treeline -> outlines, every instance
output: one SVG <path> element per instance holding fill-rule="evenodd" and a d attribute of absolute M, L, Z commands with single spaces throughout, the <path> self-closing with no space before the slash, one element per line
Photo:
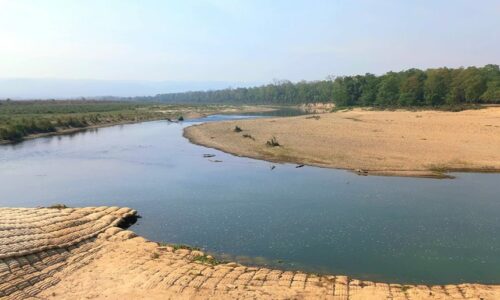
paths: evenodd
<path fill-rule="evenodd" d="M 332 81 L 318 81 L 310 82 L 302 81 L 297 83 L 293 83 L 289 81 L 276 81 L 271 84 L 259 87 L 227 89 L 208 91 L 198 91 L 177 93 L 161 94 L 151 98 L 141 98 L 138 100 L 149 100 L 172 103 L 188 103 L 203 104 L 207 103 L 218 104 L 265 104 L 288 105 L 312 102 L 323 102 L 332 101 L 332 89 L 331 91 Z"/>
<path fill-rule="evenodd" d="M 423 70 L 415 69 L 399 72 L 390 72 L 378 77 L 371 74 L 367 74 L 363 76 L 349 76 L 336 78 L 332 83 L 332 97 L 335 103 L 340 106 L 352 106 L 356 105 L 369 106 L 432 106 L 487 103 L 500 103 L 500 71 L 498 65 L 487 65 L 481 68 L 474 67 L 454 69 L 444 68 Z"/>
<path fill-rule="evenodd" d="M 453 69 L 449 68 L 442 68 L 422 70 L 414 69 L 398 72 L 389 72 L 380 76 L 369 74 L 353 76 L 342 76 L 320 81 L 293 83 L 289 81 L 278 81 L 261 87 L 228 89 L 220 90 L 161 94 L 151 97 L 144 97 L 137 100 L 148 100 L 175 103 L 220 103 L 243 104 L 272 104 L 289 105 L 316 102 L 333 102 L 338 106 L 377 106 L 386 107 L 433 106 L 488 103 L 500 103 L 500 71 L 499 66 L 490 64 L 483 67 L 473 67 Z"/>

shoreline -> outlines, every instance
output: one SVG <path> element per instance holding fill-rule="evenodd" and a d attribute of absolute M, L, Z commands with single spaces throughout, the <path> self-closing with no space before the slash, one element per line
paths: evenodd
<path fill-rule="evenodd" d="M 202 123 L 184 128 L 183 133 L 183 137 L 187 139 L 192 144 L 213 149 L 238 157 L 254 159 L 278 164 L 290 164 L 303 165 L 313 167 L 338 170 L 350 172 L 362 176 L 370 176 L 368 175 L 376 176 L 399 177 L 427 178 L 440 179 L 453 179 L 456 177 L 446 174 L 454 171 L 446 171 L 442 173 L 436 173 L 429 171 L 413 170 L 371 170 L 363 169 L 359 171 L 354 169 L 337 167 L 326 164 L 310 162 L 306 160 L 301 160 L 300 158 L 294 159 L 277 158 L 272 156 L 258 155 L 245 155 L 235 152 L 229 151 L 223 147 L 217 146 L 207 143 L 202 142 L 187 129 L 189 128 L 203 125 Z M 495 173 L 500 172 L 500 169 L 492 172 L 487 171 L 483 172 L 474 170 L 469 172 L 476 173 Z M 464 173 L 469 171 L 460 170 Z"/>
<path fill-rule="evenodd" d="M 31 134 L 22 138 L 21 140 L 15 141 L 4 140 L 0 141 L 0 145 L 14 145 L 22 142 L 39 138 L 46 137 L 64 135 L 76 133 L 84 131 L 91 129 L 95 129 L 108 127 L 121 125 L 134 124 L 145 122 L 155 121 L 160 120 L 165 120 L 158 117 L 158 119 L 152 119 L 137 121 L 130 121 L 107 123 L 99 124 L 78 128 L 72 128 L 64 129 L 53 132 L 41 133 L 35 134 Z"/>
<path fill-rule="evenodd" d="M 345 275 L 320 275 L 308 272 L 283 270 L 259 266 L 254 267 L 232 262 L 220 262 L 204 252 L 193 247 L 160 243 L 150 241 L 126 229 L 130 224 L 126 221 L 137 216 L 137 211 L 129 208 L 110 207 L 62 208 L 0 208 L 0 213 L 6 217 L 7 224 L 11 224 L 7 232 L 0 226 L 0 234 L 9 234 L 8 247 L 0 247 L 0 274 L 7 275 L 6 280 L 0 284 L 0 296 L 15 299 L 34 297 L 46 299 L 77 299 L 98 298 L 121 299 L 139 298 L 156 299 L 174 298 L 207 299 L 231 299 L 252 297 L 270 299 L 393 299 L 497 299 L 500 295 L 500 284 L 463 283 L 438 285 L 426 284 L 399 284 L 355 279 Z M 38 237 L 41 231 L 33 228 L 40 228 L 51 243 L 41 243 Z M 48 226 L 39 226 L 42 222 Z"/>
<path fill-rule="evenodd" d="M 133 121 L 114 122 L 97 124 L 79 128 L 70 128 L 59 130 L 52 132 L 32 134 L 28 135 L 17 141 L 4 140 L 0 140 L 0 146 L 5 145 L 14 145 L 26 141 L 44 137 L 56 136 L 76 133 L 92 129 L 104 128 L 108 127 L 121 125 L 136 124 L 146 122 L 158 121 L 163 120 L 171 122 L 177 122 L 170 120 L 171 115 L 168 115 L 164 117 L 157 117 L 148 119 Z M 184 118 L 186 120 L 201 118 L 206 117 L 210 115 L 217 114 L 231 114 L 233 111 L 226 111 L 222 110 L 206 113 L 188 112 Z M 270 106 L 242 106 L 242 108 L 251 108 L 247 110 L 237 108 L 236 110 L 243 112 L 259 112 L 272 111 L 277 109 L 271 106 Z"/>
<path fill-rule="evenodd" d="M 238 157 L 254 159 L 279 164 L 286 164 L 305 165 L 305 166 L 346 171 L 361 176 L 375 176 L 398 177 L 423 178 L 436 179 L 455 179 L 456 177 L 448 174 L 453 173 L 468 173 L 495 174 L 500 173 L 500 169 L 482 168 L 449 168 L 441 172 L 434 172 L 430 170 L 376 170 L 364 169 L 358 170 L 354 169 L 337 167 L 326 164 L 316 163 L 298 159 L 294 160 L 281 159 L 270 156 L 262 156 L 258 155 L 252 156 L 243 155 L 235 152 L 231 152 L 222 147 L 214 146 L 210 144 L 201 142 L 186 129 L 203 125 L 202 124 L 187 126 L 183 131 L 183 137 L 187 139 L 192 144 L 213 149 Z"/>
<path fill-rule="evenodd" d="M 245 157 L 277 163 L 301 164 L 324 168 L 330 168 L 349 171 L 359 175 L 391 176 L 442 179 L 451 179 L 455 177 L 449 173 L 500 173 L 500 159 L 493 149 L 500 149 L 500 140 L 497 135 L 500 114 L 498 106 L 480 111 L 466 111 L 462 113 L 455 113 L 428 111 L 411 112 L 407 111 L 388 112 L 357 110 L 322 114 L 318 114 L 315 120 L 305 116 L 258 120 L 226 121 L 215 124 L 199 124 L 184 128 L 183 136 L 194 144 L 216 149 L 236 156 Z M 463 114 L 469 120 L 469 124 L 464 125 L 463 133 L 448 129 L 449 123 L 458 122 Z M 283 139 L 284 146 L 274 147 L 265 147 L 266 141 L 270 136 L 276 136 L 281 144 Z M 239 134 L 232 131 L 236 125 L 244 130 Z M 242 138 L 241 134 L 251 135 L 252 141 Z M 397 124 L 387 123 L 386 119 L 396 120 Z M 486 144 L 469 142 L 473 138 Z M 397 140 L 399 136 L 411 138 Z M 380 135 L 372 132 L 389 132 Z M 419 122 L 421 118 L 426 119 L 423 124 Z M 381 139 L 383 146 L 376 145 Z M 387 162 L 387 157 L 396 159 Z M 488 124 L 481 126 L 479 122 Z M 457 148 L 464 152 L 456 152 Z M 398 126 L 404 127 L 402 131 Z"/>

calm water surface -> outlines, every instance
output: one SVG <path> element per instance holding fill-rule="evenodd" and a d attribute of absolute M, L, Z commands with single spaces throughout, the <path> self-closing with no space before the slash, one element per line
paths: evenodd
<path fill-rule="evenodd" d="M 152 240 L 196 245 L 227 258 L 247 263 L 325 273 L 346 274 L 363 279 L 436 284 L 466 282 L 500 283 L 500 174 L 456 174 L 455 180 L 440 180 L 388 177 L 361 177 L 346 171 L 310 167 L 298 168 L 289 164 L 279 165 L 271 171 L 272 163 L 233 156 L 211 149 L 190 144 L 182 135 L 183 128 L 201 120 L 178 124 L 159 121 L 90 130 L 72 135 L 48 137 L 0 147 L 0 206 L 29 207 L 62 203 L 71 206 L 97 206 L 106 205 L 127 206 L 137 209 L 143 217 L 131 229 Z M 213 116 L 204 120 L 212 121 L 243 116 Z M 207 153 L 215 154 L 220 163 L 215 163 L 202 156 Z"/>

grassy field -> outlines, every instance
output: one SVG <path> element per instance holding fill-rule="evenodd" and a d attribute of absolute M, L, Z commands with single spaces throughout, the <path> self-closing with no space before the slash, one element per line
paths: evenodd
<path fill-rule="evenodd" d="M 213 113 L 229 111 L 242 108 L 224 105 L 167 105 L 151 103 L 95 101 L 0 101 L 0 142 L 4 143 L 8 142 L 19 141 L 29 136 L 33 136 L 75 130 L 83 128 L 116 124 L 161 119 L 173 119 L 195 117 Z"/>

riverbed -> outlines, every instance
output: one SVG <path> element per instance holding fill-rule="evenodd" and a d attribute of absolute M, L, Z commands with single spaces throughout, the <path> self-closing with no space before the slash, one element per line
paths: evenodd
<path fill-rule="evenodd" d="M 74 134 L 41 138 L 12 145 L 0 146 L 0 206 L 31 207 L 63 203 L 69 206 L 127 206 L 138 210 L 143 218 L 130 229 L 151 240 L 187 244 L 200 247 L 221 257 L 246 263 L 320 273 L 343 274 L 362 279 L 393 282 L 438 284 L 468 282 L 500 283 L 500 174 L 455 173 L 456 178 L 443 180 L 393 177 L 359 176 L 348 171 L 274 163 L 239 157 L 189 143 L 182 135 L 183 128 L 201 122 L 250 117 L 246 116 L 212 116 L 207 118 L 177 123 L 157 121 L 88 130 Z"/>

